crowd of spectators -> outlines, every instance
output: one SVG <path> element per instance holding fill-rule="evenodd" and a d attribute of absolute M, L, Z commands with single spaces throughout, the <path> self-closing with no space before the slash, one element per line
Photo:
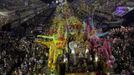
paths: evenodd
<path fill-rule="evenodd" d="M 0 31 L 0 75 L 8 75 L 12 74 L 19 75 L 27 75 L 29 72 L 29 75 L 34 75 L 31 73 L 46 73 L 47 60 L 48 56 L 48 49 L 43 47 L 44 46 L 38 45 L 33 42 L 37 34 L 41 34 L 39 33 L 45 34 L 47 33 L 49 28 L 52 25 L 48 24 L 44 24 L 45 17 L 43 15 L 39 15 L 43 18 L 35 20 L 38 22 L 36 22 L 30 23 L 28 22 L 17 26 L 13 28 L 10 28 L 7 32 L 6 30 L 2 31 Z M 48 20 L 50 17 L 49 15 L 49 17 Z M 41 24 L 42 22 L 43 24 Z M 21 74 L 18 74 L 19 73 Z"/>
<path fill-rule="evenodd" d="M 21 38 L 15 37 L 9 32 L 1 32 L 0 39 L 0 74 L 5 75 L 14 73 L 16 75 L 24 75 L 30 73 L 30 75 L 34 75 L 31 73 L 37 73 L 41 72 L 39 73 L 46 71 L 47 60 L 48 56 L 48 49 L 43 47 L 43 46 L 35 44 L 33 41 L 34 41 L 33 37 L 29 36 L 31 37 L 25 37 Z"/>
<path fill-rule="evenodd" d="M 8 31 L 0 31 L 0 75 L 8 75 L 12 74 L 19 75 L 28 75 L 26 74 L 32 75 L 36 73 L 36 74 L 41 73 L 48 72 L 46 68 L 47 64 L 48 53 L 48 49 L 43 47 L 44 46 L 38 45 L 33 42 L 37 34 L 41 34 L 40 33 L 44 34 L 49 31 L 45 28 L 49 28 L 51 26 L 48 24 L 44 24 L 46 25 L 39 24 L 37 25 L 33 23 L 34 24 L 30 24 L 24 23 L 26 24 L 25 26 L 21 25 L 11 29 Z"/>
<path fill-rule="evenodd" d="M 134 42 L 133 44 L 134 40 L 134 28 L 132 27 L 122 27 L 120 28 L 116 28 L 112 29 L 112 31 L 111 38 L 112 38 L 114 39 L 113 44 L 113 54 L 116 60 L 115 63 L 116 67 L 115 68 L 115 72 L 122 72 L 122 70 L 127 70 L 128 72 L 132 72 L 134 64 L 133 57 L 134 59 L 134 50 L 133 52 L 134 48 Z M 127 75 L 129 75 L 128 73 Z"/>
<path fill-rule="evenodd" d="M 25 51 L 21 50 L 20 50 L 18 46 L 19 46 L 19 43 L 17 38 L 10 37 L 10 33 L 4 32 L 5 33 L 1 34 L 0 39 L 1 40 L 0 45 L 0 51 L 1 49 L 0 54 L 0 59 L 1 57 L 0 61 L 1 61 L 0 67 L 1 65 L 0 69 L 0 71 L 1 69 L 0 74 L 5 75 L 6 75 L 11 72 L 11 68 L 12 70 L 15 66 L 19 66 L 17 64 L 22 62 L 23 58 L 25 54 Z"/>

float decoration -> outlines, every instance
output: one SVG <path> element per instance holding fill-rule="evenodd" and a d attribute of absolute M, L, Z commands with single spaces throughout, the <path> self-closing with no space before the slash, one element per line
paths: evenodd
<path fill-rule="evenodd" d="M 81 53 L 81 54 L 89 52 L 89 53 L 92 51 L 88 51 L 86 50 L 91 50 L 96 48 L 98 49 L 95 54 L 96 58 L 96 62 L 98 62 L 100 59 L 99 55 L 100 56 L 105 59 L 106 60 L 104 60 L 109 68 L 111 68 L 112 64 L 114 61 L 114 57 L 112 56 L 110 44 L 109 40 L 102 40 L 100 37 L 104 36 L 110 33 L 108 32 L 102 33 L 98 33 L 97 30 L 94 25 L 93 19 L 91 18 L 87 20 L 82 22 L 77 18 L 70 13 L 72 11 L 70 10 L 68 5 L 66 1 L 62 6 L 58 6 L 56 12 L 56 16 L 53 20 L 53 23 L 52 28 L 53 28 L 58 31 L 53 31 L 55 32 L 47 36 L 45 35 L 39 35 L 36 37 L 41 38 L 45 39 L 43 40 L 36 40 L 35 42 L 39 43 L 40 44 L 47 45 L 49 47 L 49 51 L 48 68 L 51 70 L 49 71 L 53 71 L 57 72 L 55 74 L 59 73 L 58 72 L 58 66 L 60 62 L 62 62 L 63 61 L 58 62 L 58 58 L 59 60 L 64 54 L 63 52 L 70 52 L 67 50 L 71 50 L 71 52 L 73 56 L 74 63 L 78 62 L 77 61 L 76 58 L 76 54 Z M 69 41 L 70 38 L 73 38 L 73 40 Z M 46 42 L 46 39 L 50 39 L 48 40 Z M 104 41 L 104 43 L 102 42 Z M 103 44 L 100 44 L 101 43 Z"/>

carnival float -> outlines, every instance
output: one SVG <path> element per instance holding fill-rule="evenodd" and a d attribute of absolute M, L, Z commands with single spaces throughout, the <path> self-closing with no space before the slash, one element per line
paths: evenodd
<path fill-rule="evenodd" d="M 36 43 L 41 44 L 48 47 L 49 49 L 48 67 L 51 73 L 54 73 L 55 75 L 59 75 L 59 70 L 60 72 L 59 65 L 61 63 L 69 63 L 69 61 L 73 61 L 73 63 L 75 66 L 78 62 L 77 57 L 83 55 L 90 54 L 90 62 L 91 60 L 93 64 L 96 69 L 98 65 L 101 61 L 101 64 L 105 70 L 104 72 L 106 73 L 110 71 L 107 69 L 111 69 L 114 62 L 114 57 L 112 54 L 111 43 L 112 41 L 113 40 L 100 38 L 102 36 L 109 34 L 109 32 L 102 33 L 98 33 L 97 30 L 94 25 L 92 17 L 90 17 L 84 20 L 79 19 L 73 15 L 71 10 L 69 7 L 69 6 L 66 1 L 64 3 L 57 7 L 55 17 L 53 20 L 52 27 L 50 28 L 49 35 L 38 35 L 36 40 L 35 41 Z M 66 57 L 65 56 L 68 52 L 69 56 L 70 54 L 71 60 L 67 59 L 65 62 L 63 61 Z M 65 67 L 70 67 L 68 66 L 67 66 Z M 87 57 L 88 59 L 88 56 Z"/>

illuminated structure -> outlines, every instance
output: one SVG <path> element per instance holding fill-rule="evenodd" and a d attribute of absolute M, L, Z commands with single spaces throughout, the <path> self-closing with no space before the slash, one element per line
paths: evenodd
<path fill-rule="evenodd" d="M 68 44 L 73 56 L 74 63 L 76 63 L 76 54 L 81 53 L 86 53 L 89 48 L 94 48 L 99 45 L 96 44 L 96 42 L 101 42 L 99 37 L 108 34 L 108 32 L 100 34 L 98 34 L 94 26 L 92 19 L 88 19 L 87 21 L 82 23 L 78 18 L 74 17 L 71 10 L 68 5 L 66 1 L 64 2 L 58 6 L 55 15 L 56 15 L 53 21 L 52 29 L 54 28 L 54 31 L 49 34 L 48 36 L 43 35 L 39 35 L 36 37 L 41 38 L 43 38 L 43 40 L 36 40 L 34 41 L 40 44 L 47 45 L 49 48 L 49 52 L 48 67 L 51 72 L 54 72 L 54 74 L 58 75 L 59 71 L 59 63 L 62 63 L 63 58 L 62 60 L 61 58 L 63 57 L 64 53 L 64 52 L 68 52 Z M 103 51 L 105 55 L 108 51 L 111 52 L 107 47 L 110 47 L 108 46 L 104 49 L 103 45 L 105 46 L 105 42 L 100 48 L 102 48 L 99 50 L 103 50 Z M 101 58 L 98 58 L 99 52 L 96 51 L 95 56 L 95 60 L 96 62 Z M 109 61 L 111 54 L 107 54 L 107 56 L 102 55 L 107 58 L 106 62 Z M 72 38 L 74 39 L 70 41 L 67 39 Z M 110 43 L 106 41 L 106 45 L 107 45 Z M 89 44 L 92 42 L 93 42 L 93 45 Z M 58 31 L 55 31 L 56 30 Z M 89 41 L 90 40 L 92 41 Z"/>
<path fill-rule="evenodd" d="M 43 35 L 39 35 L 36 37 L 41 38 L 43 38 L 44 40 L 35 40 L 35 42 L 45 45 L 47 45 L 49 48 L 49 55 L 48 64 L 48 68 L 49 68 L 51 72 L 53 72 L 58 75 L 58 64 L 62 61 L 58 62 L 58 58 L 59 59 L 63 56 L 63 52 L 66 52 L 62 50 L 66 50 L 67 52 L 67 44 L 66 46 L 67 40 L 68 26 L 69 26 L 77 28 L 80 24 L 81 26 L 81 22 L 78 19 L 73 16 L 70 15 L 71 11 L 68 6 L 67 2 L 66 1 L 64 2 L 57 7 L 56 14 L 56 16 L 53 21 L 53 26 L 51 27 L 55 28 L 55 31 L 57 28 L 57 31 L 48 36 Z M 73 32 L 69 32 L 71 33 L 75 33 L 74 30 Z M 49 40 L 47 41 L 45 41 L 46 38 L 47 39 Z"/>

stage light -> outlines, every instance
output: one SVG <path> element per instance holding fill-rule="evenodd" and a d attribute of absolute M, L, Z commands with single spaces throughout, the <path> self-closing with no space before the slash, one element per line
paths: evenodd
<path fill-rule="evenodd" d="M 125 13 L 126 12 L 124 7 L 120 7 L 122 6 L 116 8 L 116 13 L 118 13 L 120 15 Z"/>
<path fill-rule="evenodd" d="M 95 62 L 98 62 L 98 56 L 96 54 L 95 58 Z"/>

